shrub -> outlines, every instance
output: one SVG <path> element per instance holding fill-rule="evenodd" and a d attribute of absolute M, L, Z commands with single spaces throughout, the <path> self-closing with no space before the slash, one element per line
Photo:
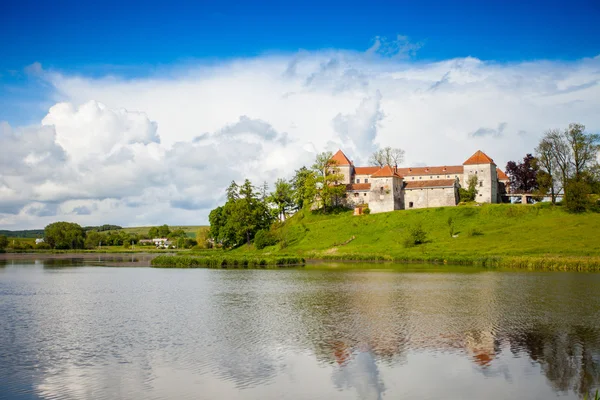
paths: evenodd
<path fill-rule="evenodd" d="M 367 207 L 363 209 L 363 214 L 368 215 L 369 215 L 371 211 L 369 207 Z"/>
<path fill-rule="evenodd" d="M 455 227 L 453 218 L 450 216 L 447 221 L 447 225 L 448 223 L 450 237 L 453 237 L 455 231 Z"/>
<path fill-rule="evenodd" d="M 572 181 L 567 184 L 565 192 L 565 205 L 567 210 L 572 213 L 578 213 L 585 212 L 591 205 L 588 196 L 590 192 L 590 187 L 584 182 L 576 181 Z"/>
<path fill-rule="evenodd" d="M 43 242 L 36 244 L 35 248 L 39 250 L 47 250 L 51 249 L 51 246 L 47 243 Z"/>
<path fill-rule="evenodd" d="M 480 229 L 476 228 L 472 228 L 470 229 L 469 229 L 468 233 L 467 233 L 469 237 L 478 236 L 484 235 L 483 234 L 483 233 Z"/>
<path fill-rule="evenodd" d="M 276 245 L 278 239 L 270 231 L 264 230 L 259 230 L 256 234 L 254 240 L 254 244 L 256 248 L 260 250 L 268 246 Z"/>
<path fill-rule="evenodd" d="M 410 228 L 408 235 L 405 239 L 404 242 L 405 247 L 412 247 L 416 245 L 422 244 L 426 242 L 427 234 L 422 227 L 420 223 Z"/>

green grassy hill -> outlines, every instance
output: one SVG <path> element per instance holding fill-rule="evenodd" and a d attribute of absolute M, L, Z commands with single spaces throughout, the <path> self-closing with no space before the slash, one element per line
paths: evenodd
<path fill-rule="evenodd" d="M 334 215 L 321 215 L 305 211 L 297 214 L 274 230 L 281 241 L 278 245 L 266 248 L 262 252 L 297 254 L 309 258 L 335 259 L 444 260 L 450 262 L 475 262 L 479 260 L 496 260 L 519 257 L 530 259 L 568 258 L 594 260 L 600 264 L 600 213 L 569 214 L 560 207 L 547 204 L 530 205 L 488 204 L 389 212 L 380 214 L 355 216 L 349 211 Z M 411 229 L 420 224 L 427 235 L 426 243 L 410 247 L 405 246 L 405 240 Z M 450 235 L 449 218 L 454 222 L 454 237 Z M 255 251 L 247 247 L 236 251 Z"/>

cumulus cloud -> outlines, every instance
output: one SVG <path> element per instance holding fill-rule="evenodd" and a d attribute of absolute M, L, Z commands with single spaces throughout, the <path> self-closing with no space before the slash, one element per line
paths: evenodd
<path fill-rule="evenodd" d="M 165 76 L 128 79 L 111 76 L 93 78 L 42 70 L 42 78 L 52 86 L 56 101 L 38 126 L 18 127 L 0 123 L 0 145 L 4 150 L 0 163 L 0 225 L 8 227 L 39 227 L 61 218 L 87 224 L 114 223 L 129 225 L 165 223 L 179 224 L 206 223 L 209 210 L 224 200 L 224 188 L 233 180 L 250 179 L 257 184 L 291 176 L 294 169 L 311 163 L 316 151 L 343 149 L 351 159 L 362 163 L 377 146 L 401 147 L 406 150 L 406 165 L 459 164 L 480 148 L 502 165 L 531 151 L 544 130 L 577 121 L 586 124 L 590 131 L 599 131 L 600 79 L 600 57 L 563 63 L 546 61 L 504 64 L 469 58 L 419 63 L 405 58 L 381 57 L 395 52 L 410 56 L 420 47 L 401 36 L 386 51 L 382 37 L 367 54 L 340 51 L 304 52 L 292 55 L 273 55 L 175 68 Z"/>

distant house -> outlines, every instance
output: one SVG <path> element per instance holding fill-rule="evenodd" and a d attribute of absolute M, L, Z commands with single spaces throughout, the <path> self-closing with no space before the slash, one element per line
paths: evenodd
<path fill-rule="evenodd" d="M 159 248 L 167 248 L 172 245 L 172 242 L 166 238 L 154 238 L 156 239 L 152 239 L 152 241 L 158 249 Z"/>
<path fill-rule="evenodd" d="M 45 242 L 43 238 L 37 238 L 36 240 L 35 238 L 35 243 L 36 245 L 42 243 L 44 243 Z"/>

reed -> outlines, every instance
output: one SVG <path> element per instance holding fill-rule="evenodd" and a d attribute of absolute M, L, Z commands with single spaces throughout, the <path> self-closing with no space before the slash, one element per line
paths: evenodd
<path fill-rule="evenodd" d="M 212 256 L 162 255 L 153 259 L 150 264 L 154 267 L 169 268 L 267 268 L 276 268 L 301 266 L 305 264 L 304 258 L 293 256 L 265 257 L 239 256 L 226 255 Z"/>

